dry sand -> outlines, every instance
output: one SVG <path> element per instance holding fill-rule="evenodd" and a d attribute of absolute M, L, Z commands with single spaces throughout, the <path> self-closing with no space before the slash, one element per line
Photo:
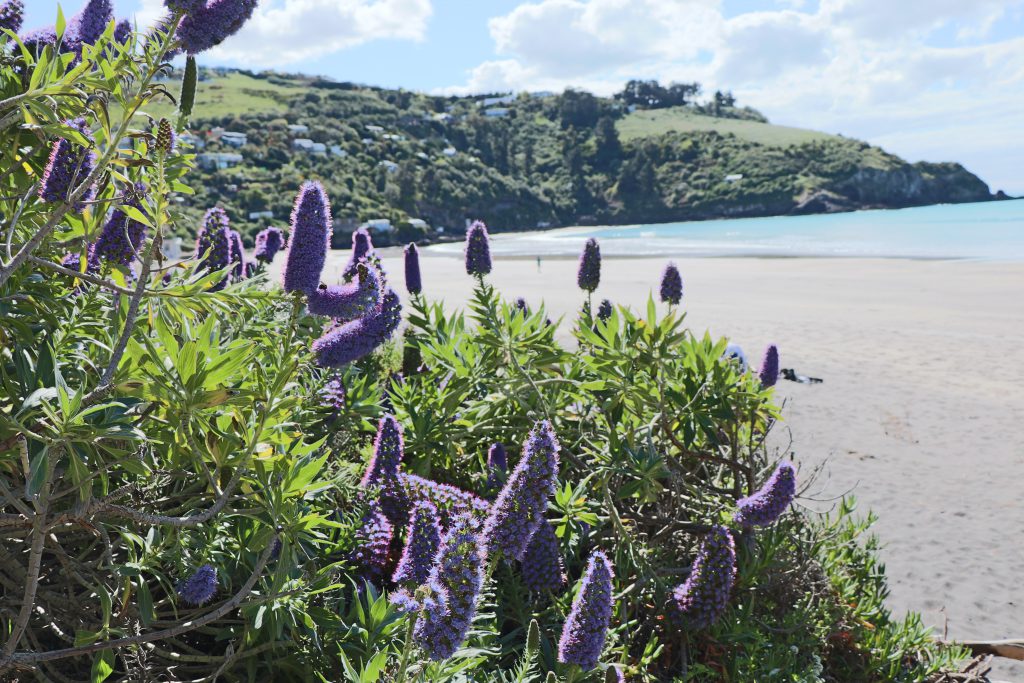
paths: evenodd
<path fill-rule="evenodd" d="M 1024 637 L 1024 438 L 1024 367 L 1021 363 L 1021 340 L 1024 335 L 1024 264 L 934 261 L 835 259 L 678 259 L 685 284 L 684 304 L 691 328 L 725 336 L 740 344 L 756 364 L 766 343 L 778 343 L 783 365 L 826 381 L 814 387 L 781 381 L 778 394 L 785 402 L 785 423 L 776 440 L 784 447 L 791 431 L 793 448 L 805 471 L 825 462 L 827 475 L 812 489 L 818 499 L 853 492 L 864 511 L 871 509 L 881 517 L 874 530 L 881 539 L 892 591 L 890 605 L 898 614 L 913 609 L 940 632 L 947 620 L 950 638 L 981 639 Z M 535 260 L 498 260 L 490 280 L 508 297 L 524 296 L 533 306 L 543 300 L 551 312 L 571 317 L 583 299 L 575 286 L 575 261 L 545 259 L 539 272 Z M 657 283 L 664 260 L 605 260 L 598 297 L 640 308 Z M 429 255 L 429 249 L 422 260 L 424 285 L 429 296 L 462 306 L 472 285 L 459 259 Z M 391 249 L 384 262 L 397 288 L 403 284 L 401 261 Z M 998 677 L 1024 680 L 1023 665 L 1000 663 Z M 337 272 L 348 255 L 337 251 L 325 272 Z M 808 500 L 803 503 L 820 509 L 830 504 Z"/>

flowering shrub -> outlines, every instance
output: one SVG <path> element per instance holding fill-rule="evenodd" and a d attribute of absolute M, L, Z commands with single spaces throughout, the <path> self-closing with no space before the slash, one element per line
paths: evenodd
<path fill-rule="evenodd" d="M 846 503 L 832 519 L 784 513 L 797 491 L 797 472 L 759 445 L 778 417 L 770 385 L 778 371 L 777 350 L 756 375 L 724 356 L 727 342 L 693 334 L 681 324 L 682 278 L 672 268 L 660 293 L 674 308 L 660 318 L 652 300 L 643 315 L 605 302 L 572 326 L 572 345 L 561 343 L 543 307 L 503 301 L 484 277 L 494 268 L 483 223 L 470 227 L 465 262 L 473 298 L 465 315 L 429 301 L 416 281 L 407 300 L 391 288 L 368 236 L 356 233 L 346 285 L 325 288 L 321 276 L 331 228 L 329 196 L 315 182 L 302 185 L 288 235 L 266 232 L 255 259 L 268 263 L 286 243 L 284 286 L 271 282 L 245 258 L 222 210 L 212 206 L 199 226 L 196 252 L 178 264 L 159 259 L 161 242 L 177 221 L 175 194 L 189 192 L 190 148 L 143 114 L 170 54 L 200 52 L 230 37 L 253 12 L 255 0 L 167 0 L 168 18 L 140 37 L 115 25 L 111 3 L 95 0 L 76 20 L 5 41 L 0 67 L 0 218 L 7 248 L 0 250 L 0 581 L 0 677 L 60 680 L 176 680 L 523 681 L 677 681 L 684 664 L 688 681 L 769 680 L 780 670 L 791 680 L 922 680 L 958 659 L 961 650 L 936 646 L 918 620 L 894 621 L 884 606 L 885 580 Z M 600 286 L 597 244 L 583 257 L 578 282 L 588 297 Z M 22 3 L 0 3 L 0 23 L 20 30 Z M 187 129 L 191 105 L 187 72 L 174 134 Z M 418 275 L 418 252 L 410 247 L 406 266 Z M 398 375 L 399 356 L 416 359 Z"/>

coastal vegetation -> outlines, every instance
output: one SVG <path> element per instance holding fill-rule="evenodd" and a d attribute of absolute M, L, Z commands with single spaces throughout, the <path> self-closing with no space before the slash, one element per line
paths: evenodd
<path fill-rule="evenodd" d="M 541 305 L 505 301 L 487 280 L 493 268 L 485 222 L 468 227 L 465 267 L 472 300 L 466 311 L 446 310 L 423 279 L 415 246 L 406 249 L 406 292 L 396 292 L 367 231 L 356 231 L 344 285 L 325 286 L 323 270 L 338 208 L 361 201 L 358 183 L 339 192 L 290 158 L 265 176 L 267 201 L 291 205 L 288 229 L 263 232 L 250 261 L 230 211 L 213 205 L 210 176 L 195 172 L 193 151 L 182 144 L 196 81 L 187 76 L 174 92 L 182 108 L 150 119 L 149 103 L 166 98 L 170 54 L 203 52 L 242 26 L 255 4 L 168 1 L 169 19 L 145 35 L 122 31 L 102 0 L 33 41 L 8 23 L 0 75 L 0 213 L 5 246 L 0 257 L 0 634 L 0 677 L 17 680 L 460 681 L 921 681 L 939 677 L 966 655 L 960 647 L 938 644 L 916 616 L 897 619 L 885 608 L 886 583 L 875 545 L 849 499 L 823 518 L 798 506 L 808 472 L 763 444 L 781 417 L 773 389 L 779 370 L 776 347 L 754 369 L 726 354 L 727 342 L 686 328 L 683 274 L 671 264 L 656 283 L 660 296 L 642 311 L 591 300 L 602 275 L 599 244 L 587 244 L 579 269 L 580 312 L 553 322 Z M 196 252 L 178 263 L 161 258 L 165 238 L 197 231 Z M 331 121 L 338 129 L 366 123 L 363 108 Z M 281 283 L 268 281 L 266 263 L 285 259 Z M 207 202 L 200 221 L 181 208 L 184 199 Z M 9 19 L 20 0 L 5 0 L 0 15 Z"/>

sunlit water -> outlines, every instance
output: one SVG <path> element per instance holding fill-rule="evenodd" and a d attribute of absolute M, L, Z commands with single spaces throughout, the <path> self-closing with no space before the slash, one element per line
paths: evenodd
<path fill-rule="evenodd" d="M 823 257 L 956 258 L 1024 261 L 1024 200 L 970 204 L 944 205 L 889 211 L 867 211 L 839 214 L 739 219 L 609 227 L 576 227 L 542 232 L 494 235 L 491 252 L 499 256 L 576 256 L 587 237 L 599 238 L 604 256 L 741 256 L 774 257 L 814 256 Z M 443 244 L 428 248 L 437 254 L 460 253 L 462 244 Z"/>

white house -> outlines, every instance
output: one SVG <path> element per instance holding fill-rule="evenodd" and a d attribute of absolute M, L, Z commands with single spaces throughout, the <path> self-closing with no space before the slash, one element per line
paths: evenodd
<path fill-rule="evenodd" d="M 730 174 L 724 177 L 725 182 L 732 184 L 738 182 L 744 178 L 744 174 Z"/>
<path fill-rule="evenodd" d="M 250 220 L 257 220 L 261 218 L 268 218 L 272 219 L 274 216 L 273 211 L 268 210 L 262 211 L 250 212 L 248 216 Z"/>
<path fill-rule="evenodd" d="M 336 144 L 330 147 L 330 154 L 334 156 L 343 158 L 348 155 L 347 151 L 342 148 L 341 146 Z"/>
<path fill-rule="evenodd" d="M 245 146 L 247 143 L 247 134 L 238 132 L 226 131 L 220 135 L 221 141 L 226 145 L 238 148 Z"/>
<path fill-rule="evenodd" d="M 315 155 L 321 156 L 326 155 L 327 146 L 323 143 L 319 143 L 307 138 L 298 138 L 293 141 L 292 145 L 293 149 Z"/>
<path fill-rule="evenodd" d="M 515 101 L 516 97 L 514 94 L 509 94 L 504 96 L 485 98 L 477 104 L 478 106 L 485 107 L 491 107 L 497 105 L 509 104 Z"/>
<path fill-rule="evenodd" d="M 423 230 L 427 230 L 429 227 L 428 223 L 424 220 L 419 218 L 411 218 L 407 221 L 412 227 Z"/>
<path fill-rule="evenodd" d="M 445 148 L 442 152 L 443 155 L 447 157 L 452 157 L 456 156 L 458 152 L 455 147 L 450 146 Z"/>
<path fill-rule="evenodd" d="M 230 168 L 239 164 L 243 161 L 242 155 L 235 153 L 205 153 L 197 155 L 197 161 L 201 168 L 212 170 L 217 170 Z"/>
<path fill-rule="evenodd" d="M 309 132 L 308 126 L 303 124 L 292 124 L 287 126 L 288 130 L 294 135 L 305 134 Z"/>
<path fill-rule="evenodd" d="M 424 160 L 428 160 L 431 158 L 426 153 L 422 152 L 416 152 L 416 157 L 421 159 Z"/>
<path fill-rule="evenodd" d="M 365 222 L 359 227 L 362 228 L 371 229 L 383 233 L 394 231 L 394 227 L 389 219 L 380 218 L 378 219 L 372 219 Z"/>
<path fill-rule="evenodd" d="M 367 125 L 366 128 L 367 131 L 374 134 L 378 134 L 383 133 L 384 129 L 383 127 L 376 125 Z"/>
<path fill-rule="evenodd" d="M 379 161 L 379 165 L 385 168 L 388 173 L 392 174 L 397 173 L 399 169 L 399 165 L 395 162 L 390 160 L 384 160 L 380 162 Z"/>
<path fill-rule="evenodd" d="M 492 118 L 503 118 L 508 116 L 510 112 L 510 108 L 498 107 L 487 109 L 484 112 L 484 116 Z"/>

